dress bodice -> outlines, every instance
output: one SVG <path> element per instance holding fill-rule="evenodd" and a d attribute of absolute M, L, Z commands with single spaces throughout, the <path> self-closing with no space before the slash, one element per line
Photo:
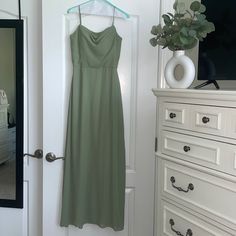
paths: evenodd
<path fill-rule="evenodd" d="M 84 26 L 80 24 L 75 31 L 71 36 L 71 46 L 72 60 L 74 65 L 79 65 L 82 67 L 90 67 L 94 68 L 111 67 L 117 68 L 118 63 L 120 55 L 121 44 L 122 38 L 118 34 L 114 25 L 111 26 L 100 32 L 94 32 L 90 30 Z"/>

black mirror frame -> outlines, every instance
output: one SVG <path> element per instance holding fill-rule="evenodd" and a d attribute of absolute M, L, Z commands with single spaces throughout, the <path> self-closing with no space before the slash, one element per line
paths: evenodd
<path fill-rule="evenodd" d="M 0 199 L 0 207 L 23 208 L 23 167 L 24 169 L 23 162 L 23 146 L 24 136 L 23 131 L 24 131 L 23 127 L 24 121 L 23 115 L 24 103 L 24 90 L 23 92 L 24 87 L 23 83 L 24 73 L 24 41 L 23 37 L 24 33 L 24 25 L 23 20 L 4 19 L 0 19 L 0 28 L 11 28 L 15 29 L 15 36 L 16 68 L 16 126 L 16 196 L 15 200 Z"/>

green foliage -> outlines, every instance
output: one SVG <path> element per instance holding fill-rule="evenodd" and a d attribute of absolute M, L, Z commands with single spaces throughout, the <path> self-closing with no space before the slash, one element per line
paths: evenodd
<path fill-rule="evenodd" d="M 208 33 L 215 31 L 215 25 L 211 22 L 207 21 L 206 17 L 203 13 L 206 11 L 206 7 L 198 1 L 194 1 L 190 6 L 190 10 L 185 10 L 185 3 L 180 3 L 176 0 L 173 6 L 175 13 L 169 13 L 162 15 L 164 25 L 159 24 L 152 27 L 151 34 L 155 36 L 150 40 L 150 44 L 154 47 L 158 45 L 162 46 L 164 48 L 168 47 L 171 51 L 181 50 L 185 50 L 190 49 L 196 46 L 198 42 L 198 40 L 202 41 L 206 37 Z"/>

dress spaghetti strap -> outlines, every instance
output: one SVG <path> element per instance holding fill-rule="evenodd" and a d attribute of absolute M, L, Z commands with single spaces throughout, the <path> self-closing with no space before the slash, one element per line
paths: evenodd
<path fill-rule="evenodd" d="M 114 6 L 113 13 L 112 26 L 114 25 L 115 16 L 115 12 L 116 8 Z"/>
<path fill-rule="evenodd" d="M 82 20 L 81 13 L 80 4 L 78 7 L 79 17 L 80 23 L 82 26 Z"/>

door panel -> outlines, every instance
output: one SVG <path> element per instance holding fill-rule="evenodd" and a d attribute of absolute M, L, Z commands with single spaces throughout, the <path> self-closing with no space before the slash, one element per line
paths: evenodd
<path fill-rule="evenodd" d="M 126 193 L 125 230 L 117 233 L 110 229 L 102 229 L 94 225 L 85 225 L 82 230 L 73 226 L 66 228 L 59 227 L 60 216 L 63 161 L 61 160 L 51 163 L 44 161 L 43 168 L 43 236 L 53 235 L 62 236 L 110 236 L 114 235 L 127 236 L 134 236 L 153 235 L 154 195 L 154 163 L 155 159 L 154 150 L 155 124 L 155 99 L 152 95 L 151 88 L 156 87 L 157 63 L 157 51 L 150 46 L 149 42 L 151 26 L 157 23 L 159 1 L 150 0 L 148 5 L 141 0 L 128 2 L 124 0 L 114 1 L 132 15 L 128 21 L 118 18 L 114 19 L 118 34 L 123 38 L 120 60 L 118 70 L 121 87 L 124 114 L 126 153 Z M 66 10 L 77 3 L 70 0 L 66 2 L 50 1 L 43 0 L 43 78 L 44 82 L 43 93 L 44 114 L 43 121 L 43 139 L 44 153 L 53 152 L 58 156 L 63 156 L 65 140 L 69 93 L 72 71 L 69 36 L 76 28 L 79 23 L 78 14 L 66 14 Z M 112 17 L 98 16 L 82 16 L 83 25 L 94 31 L 101 31 L 112 23 Z"/>
<path fill-rule="evenodd" d="M 41 7 L 41 2 L 36 0 L 24 0 L 22 3 L 22 18 L 24 21 L 24 151 L 28 153 L 33 153 L 35 149 L 40 148 L 42 144 L 42 118 L 40 114 L 42 114 L 42 102 L 40 102 L 42 89 L 41 46 L 41 31 L 40 27 L 41 23 L 41 14 L 39 10 Z M 18 209 L 0 208 L 0 221 L 1 235 L 12 236 L 42 236 L 41 227 L 42 205 L 40 204 L 42 200 L 40 193 L 42 192 L 41 185 L 41 168 L 40 161 L 29 158 L 25 158 L 24 163 L 24 209 Z M 18 19 L 18 4 L 16 0 L 1 1 L 0 19 Z"/>

